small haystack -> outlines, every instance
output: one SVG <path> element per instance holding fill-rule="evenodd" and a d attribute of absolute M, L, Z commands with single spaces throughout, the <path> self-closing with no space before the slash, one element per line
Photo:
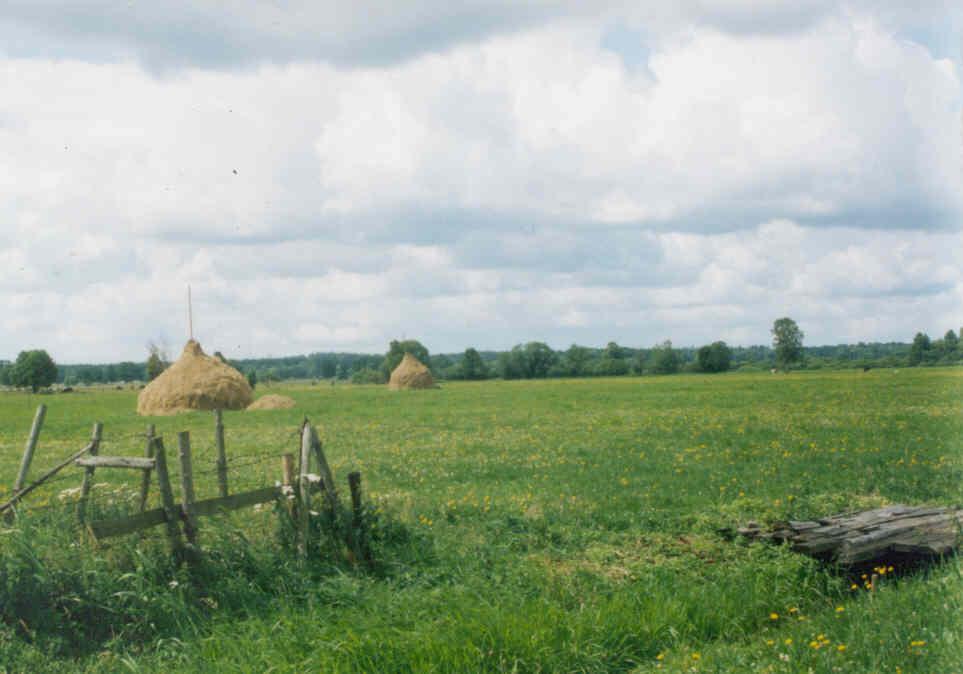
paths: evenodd
<path fill-rule="evenodd" d="M 296 406 L 295 400 L 287 396 L 273 394 L 269 394 L 259 398 L 247 407 L 247 411 L 286 409 L 290 409 Z"/>
<path fill-rule="evenodd" d="M 424 389 L 437 387 L 429 369 L 410 353 L 406 352 L 402 360 L 391 374 L 388 386 L 391 390 L 412 389 Z"/>
<path fill-rule="evenodd" d="M 143 415 L 166 415 L 184 411 L 222 409 L 244 409 L 253 401 L 253 392 L 245 377 L 238 371 L 220 359 L 206 355 L 197 341 L 191 339 L 186 344 L 180 358 L 143 389 L 138 398 L 137 413 Z"/>

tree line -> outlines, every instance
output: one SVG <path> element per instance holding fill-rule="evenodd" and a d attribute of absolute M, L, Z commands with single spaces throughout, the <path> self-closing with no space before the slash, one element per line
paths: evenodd
<path fill-rule="evenodd" d="M 545 342 L 534 341 L 517 345 L 506 351 L 484 351 L 471 347 L 460 353 L 432 355 L 419 340 L 391 341 L 385 354 L 323 352 L 277 358 L 237 359 L 229 362 L 247 376 L 253 384 L 295 379 L 308 380 L 340 380 L 358 383 L 385 383 L 405 352 L 410 352 L 429 367 L 435 377 L 442 380 L 525 379 L 561 377 L 589 377 L 635 375 L 663 375 L 685 372 L 717 373 L 732 370 L 767 370 L 771 368 L 837 369 L 949 365 L 963 362 L 963 351 L 958 334 L 950 329 L 942 338 L 934 340 L 924 333 L 917 333 L 912 342 L 864 343 L 804 347 L 803 334 L 793 319 L 786 317 L 773 322 L 773 345 L 731 346 L 720 340 L 700 347 L 675 347 L 669 339 L 648 348 L 632 348 L 612 342 L 601 348 L 573 344 L 564 350 L 554 350 Z M 65 385 L 150 381 L 166 368 L 170 360 L 161 348 L 149 343 L 146 363 L 128 361 L 103 365 L 81 364 L 56 365 L 44 350 L 22 351 L 15 362 L 0 361 L 0 385 L 37 389 L 57 383 Z"/>

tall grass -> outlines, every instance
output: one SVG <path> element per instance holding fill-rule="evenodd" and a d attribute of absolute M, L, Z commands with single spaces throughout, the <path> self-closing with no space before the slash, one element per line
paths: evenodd
<path fill-rule="evenodd" d="M 852 578 L 782 548 L 727 539 L 718 530 L 751 519 L 801 518 L 890 503 L 963 503 L 962 375 L 960 370 L 835 373 L 454 384 L 437 391 L 392 393 L 377 387 L 284 387 L 299 403 L 298 410 L 226 414 L 228 452 L 240 467 L 230 474 L 233 491 L 275 482 L 280 468 L 273 462 L 244 464 L 244 458 L 296 450 L 298 425 L 303 413 L 322 426 L 327 455 L 341 481 L 349 469 L 361 469 L 381 523 L 376 553 L 382 564 L 371 573 L 317 554 L 304 566 L 279 543 L 278 518 L 268 508 L 201 522 L 205 562 L 196 572 L 173 566 L 158 535 L 90 547 L 71 526 L 71 513 L 37 509 L 71 481 L 40 493 L 16 530 L 0 533 L 0 662 L 10 670 L 173 671 L 691 671 L 953 671 L 963 659 L 961 648 L 961 566 L 956 558 L 925 572 L 886 579 L 874 593 L 852 588 Z M 81 445 L 95 418 L 105 422 L 106 453 L 139 454 L 144 420 L 133 416 L 134 393 L 107 391 L 44 398 L 50 407 L 36 463 L 41 468 Z M 216 493 L 214 468 L 213 420 L 203 413 L 155 420 L 161 433 L 191 429 L 199 498 Z M 0 406 L 0 474 L 12 479 L 37 398 L 7 395 Z M 100 470 L 94 510 L 123 513 L 134 484 Z"/>

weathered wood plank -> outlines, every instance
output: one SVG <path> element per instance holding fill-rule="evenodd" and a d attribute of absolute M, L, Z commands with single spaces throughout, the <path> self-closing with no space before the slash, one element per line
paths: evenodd
<path fill-rule="evenodd" d="M 152 470 L 155 466 L 155 460 L 151 458 L 110 456 L 90 456 L 92 457 L 78 458 L 75 463 L 78 467 L 93 468 L 124 468 L 144 470 Z"/>
<path fill-rule="evenodd" d="M 223 511 L 229 511 L 271 501 L 281 496 L 281 489 L 275 486 L 271 486 L 255 490 L 230 495 L 226 497 L 220 497 L 198 501 L 193 505 L 196 516 L 209 516 L 217 514 Z"/>
<path fill-rule="evenodd" d="M 97 540 L 128 534 L 167 522 L 165 508 L 157 508 L 131 516 L 90 522 L 88 528 Z M 195 516 L 213 516 L 221 513 L 271 501 L 279 497 L 282 490 L 272 486 L 232 495 L 196 501 L 194 505 Z M 175 510 L 179 512 L 181 504 L 175 504 Z"/>
<path fill-rule="evenodd" d="M 161 507 L 126 517 L 109 519 L 90 522 L 87 527 L 91 534 L 98 540 L 133 533 L 137 531 L 162 524 L 166 522 L 165 510 Z"/>

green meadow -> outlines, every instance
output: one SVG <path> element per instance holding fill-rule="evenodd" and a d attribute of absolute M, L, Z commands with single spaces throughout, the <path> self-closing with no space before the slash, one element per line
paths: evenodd
<path fill-rule="evenodd" d="M 302 564 L 285 544 L 283 521 L 271 506 L 201 520 L 202 563 L 196 568 L 177 567 L 168 556 L 162 529 L 94 545 L 76 528 L 72 489 L 81 484 L 78 468 L 32 494 L 14 526 L 0 528 L 0 671 L 549 672 L 963 672 L 963 564 L 958 557 L 916 571 L 884 573 L 871 593 L 862 580 L 779 547 L 730 537 L 722 530 L 753 520 L 801 519 L 889 504 L 963 504 L 963 369 L 898 370 L 457 383 L 426 391 L 392 392 L 378 386 L 281 385 L 257 390 L 291 395 L 299 404 L 294 410 L 224 413 L 232 492 L 272 484 L 280 478 L 280 454 L 297 451 L 302 416 L 318 426 L 335 476 L 343 486 L 349 470 L 360 470 L 374 518 L 376 568 L 365 571 L 340 558 L 314 558 Z M 32 476 L 84 445 L 95 420 L 104 423 L 102 454 L 142 455 L 145 423 L 155 423 L 171 453 L 177 430 L 191 430 L 198 498 L 217 495 L 211 413 L 145 419 L 134 414 L 137 391 L 82 390 L 58 395 L 0 394 L 0 498 L 9 492 L 37 403 L 49 405 Z M 99 470 L 91 509 L 99 516 L 129 512 L 137 485 L 132 473 Z"/>

